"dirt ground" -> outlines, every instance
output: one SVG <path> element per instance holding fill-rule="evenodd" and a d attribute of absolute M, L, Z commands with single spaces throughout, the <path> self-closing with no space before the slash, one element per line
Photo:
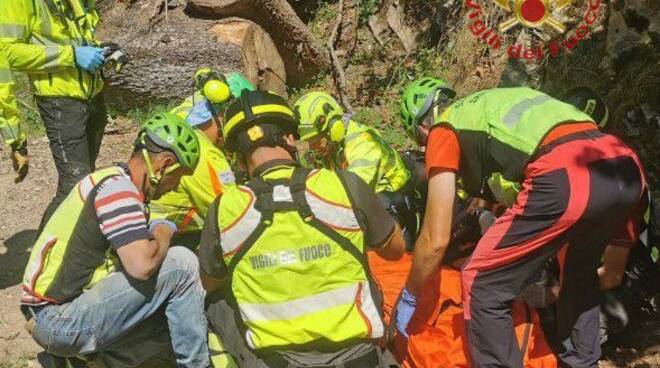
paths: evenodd
<path fill-rule="evenodd" d="M 18 308 L 20 293 L 18 285 L 29 256 L 29 250 L 42 214 L 56 188 L 56 175 L 46 138 L 34 138 L 30 145 L 31 161 L 30 172 L 26 180 L 17 186 L 13 182 L 13 174 L 6 151 L 0 151 L 0 223 L 0 368 L 39 367 L 35 357 L 41 349 L 31 338 L 24 328 L 24 320 Z M 655 319 L 636 326 L 626 333 L 612 340 L 604 350 L 604 359 L 600 364 L 600 368 L 625 367 L 645 368 L 650 367 L 660 367 L 660 320 Z M 109 127 L 102 146 L 98 166 L 105 166 L 128 157 L 134 132 L 127 123 Z"/>

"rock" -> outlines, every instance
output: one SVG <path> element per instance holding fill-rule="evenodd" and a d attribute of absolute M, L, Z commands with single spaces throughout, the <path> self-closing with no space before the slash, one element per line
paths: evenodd
<path fill-rule="evenodd" d="M 239 47 L 242 51 L 243 70 L 247 78 L 259 88 L 273 91 L 286 97 L 286 72 L 284 64 L 275 44 L 268 34 L 257 24 L 248 20 L 232 17 L 221 21 L 207 31 L 216 39 L 221 42 L 233 44 Z"/>
<path fill-rule="evenodd" d="M 610 10 L 610 14 L 607 38 L 607 57 L 604 61 L 603 67 L 613 67 L 622 56 L 628 55 L 636 49 L 643 48 L 654 47 L 657 53 L 660 41 L 660 2 L 652 0 L 620 0 L 612 3 Z"/>

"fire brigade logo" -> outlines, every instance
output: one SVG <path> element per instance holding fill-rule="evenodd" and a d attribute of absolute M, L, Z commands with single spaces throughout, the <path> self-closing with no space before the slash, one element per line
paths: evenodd
<path fill-rule="evenodd" d="M 570 4 L 573 0 L 493 0 L 496 4 L 507 12 L 513 14 L 509 19 L 499 24 L 498 28 L 501 32 L 505 32 L 516 25 L 521 24 L 524 26 L 534 28 L 540 28 L 547 25 L 553 28 L 560 33 L 566 32 L 566 26 L 552 15 L 553 11 L 562 9 Z M 510 6 L 513 2 L 513 8 Z"/>
<path fill-rule="evenodd" d="M 493 50 L 505 49 L 509 57 L 539 63 L 548 58 L 571 52 L 583 42 L 589 39 L 593 30 L 602 23 L 607 5 L 605 0 L 586 0 L 579 2 L 572 0 L 465 0 L 467 11 L 467 26 L 475 39 L 486 44 Z M 519 43 L 515 41 L 521 32 L 527 33 L 532 42 L 524 43 Z M 485 11 L 492 11 L 489 7 L 481 7 L 484 2 L 494 3 L 498 10 L 491 15 Z M 493 17 L 506 17 L 498 24 L 493 24 Z M 582 14 L 581 19 L 576 18 L 576 11 Z M 511 30 L 520 25 L 518 33 Z M 573 11 L 566 11 L 569 6 L 574 7 Z M 565 22 L 573 25 L 569 30 Z M 566 16 L 571 18 L 568 22 Z"/>

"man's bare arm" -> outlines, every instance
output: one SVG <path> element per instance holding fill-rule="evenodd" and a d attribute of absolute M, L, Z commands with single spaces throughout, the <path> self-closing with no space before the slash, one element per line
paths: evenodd
<path fill-rule="evenodd" d="M 132 242 L 117 249 L 117 253 L 126 272 L 132 277 L 139 280 L 149 280 L 158 269 L 166 256 L 170 243 L 171 238 L 174 233 L 171 228 L 163 224 L 155 225 L 152 233 L 155 239 L 151 240 L 144 239 Z"/>
<path fill-rule="evenodd" d="M 428 188 L 428 196 L 426 212 L 420 235 L 416 243 L 413 258 L 413 265 L 406 286 L 407 290 L 414 295 L 419 295 L 428 279 L 437 272 L 442 261 L 450 239 L 455 191 L 455 173 L 451 171 L 433 171 L 430 176 Z"/>

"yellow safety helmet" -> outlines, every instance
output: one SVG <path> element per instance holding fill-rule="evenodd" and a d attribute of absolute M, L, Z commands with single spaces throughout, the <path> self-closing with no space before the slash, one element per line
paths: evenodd
<path fill-rule="evenodd" d="M 344 111 L 339 104 L 330 94 L 323 92 L 311 92 L 304 95 L 295 102 L 293 109 L 300 123 L 299 132 L 302 140 L 309 140 L 321 134 L 325 135 L 333 142 L 339 142 L 345 137 L 345 126 L 343 122 Z"/>
<path fill-rule="evenodd" d="M 260 125 L 274 125 L 280 128 L 285 132 L 298 136 L 297 131 L 298 123 L 293 111 L 284 98 L 272 92 L 259 90 L 253 91 L 244 90 L 239 98 L 235 99 L 230 103 L 225 112 L 225 123 L 223 129 L 223 135 L 225 139 L 225 146 L 228 151 L 232 152 L 236 152 L 236 140 L 240 133 L 247 131 L 248 135 L 255 140 L 260 138 L 260 134 L 264 134 L 258 129 L 249 129 Z"/>

